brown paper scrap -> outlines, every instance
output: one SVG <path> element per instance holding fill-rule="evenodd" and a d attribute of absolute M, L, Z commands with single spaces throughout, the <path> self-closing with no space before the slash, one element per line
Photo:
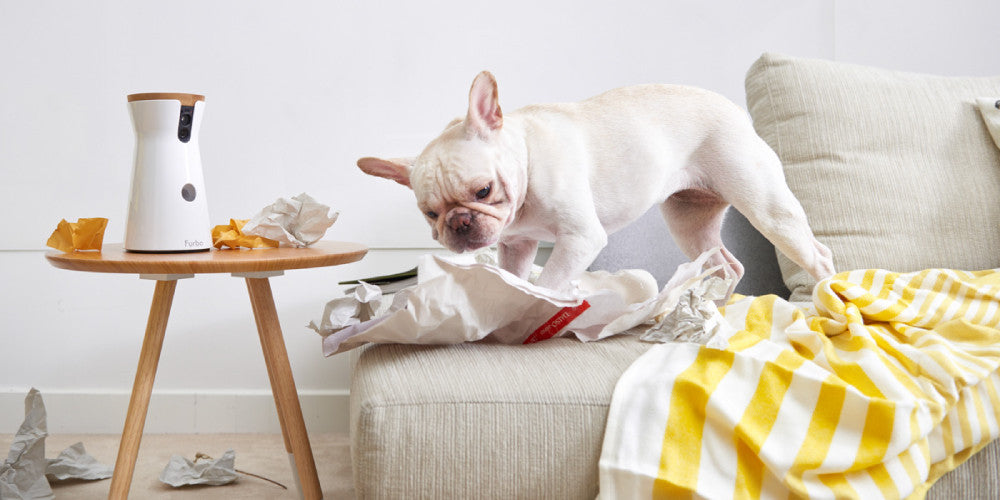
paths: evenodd
<path fill-rule="evenodd" d="M 105 230 L 108 222 L 108 218 L 81 218 L 75 223 L 69 223 L 63 218 L 59 223 L 47 242 L 47 246 L 69 253 L 80 250 L 101 250 Z"/>
<path fill-rule="evenodd" d="M 224 247 L 235 248 L 241 247 L 250 248 L 278 247 L 280 242 L 260 236 L 245 234 L 242 230 L 248 219 L 230 219 L 230 224 L 226 225 L 217 225 L 212 229 L 213 247 L 220 249 Z"/>

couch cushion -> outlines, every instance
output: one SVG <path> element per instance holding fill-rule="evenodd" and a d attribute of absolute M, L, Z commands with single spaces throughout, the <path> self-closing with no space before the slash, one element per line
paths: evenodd
<path fill-rule="evenodd" d="M 373 345 L 364 348 L 357 360 L 351 387 L 352 457 L 358 498 L 594 498 L 597 492 L 597 465 L 609 404 L 618 376 L 651 345 L 639 341 L 632 335 L 621 335 L 597 342 L 582 343 L 574 339 L 558 338 L 524 346 L 478 343 L 447 346 Z"/>
<path fill-rule="evenodd" d="M 977 270 L 1000 266 L 1000 156 L 974 103 L 978 97 L 1000 94 L 1000 78 L 957 78 L 905 73 L 841 63 L 765 54 L 749 70 L 746 79 L 747 103 L 757 131 L 781 157 L 789 186 L 800 200 L 818 239 L 832 249 L 837 269 L 881 268 L 902 272 L 938 267 Z M 778 259 L 786 285 L 792 292 L 792 300 L 808 300 L 815 280 L 780 254 Z"/>

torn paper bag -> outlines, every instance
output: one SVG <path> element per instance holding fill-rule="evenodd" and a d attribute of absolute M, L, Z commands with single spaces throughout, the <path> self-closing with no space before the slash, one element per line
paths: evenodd
<path fill-rule="evenodd" d="M 270 205 L 263 209 L 242 228 L 243 233 L 259 236 L 298 247 L 308 246 L 320 240 L 328 229 L 337 219 L 339 212 L 329 215 L 330 207 L 318 202 L 304 192 L 292 198 L 280 198 Z"/>
<path fill-rule="evenodd" d="M 233 482 L 238 478 L 235 469 L 235 450 L 229 449 L 218 459 L 198 459 L 194 462 L 178 455 L 173 455 L 159 477 L 159 481 L 174 487 L 179 487 L 189 485 L 210 485 L 215 486 L 228 484 Z"/>
<path fill-rule="evenodd" d="M 52 499 L 53 494 L 45 475 L 47 465 L 44 442 L 47 435 L 46 413 L 40 392 L 32 387 L 25 399 L 25 418 L 11 444 L 8 457 L 0 467 L 0 499 Z"/>
<path fill-rule="evenodd" d="M 312 323 L 313 328 L 323 336 L 324 354 L 328 356 L 351 349 L 367 342 L 390 343 L 450 344 L 490 338 L 503 343 L 528 343 L 568 333 L 584 341 L 596 340 L 620 333 L 664 315 L 675 307 L 685 289 L 718 271 L 719 267 L 703 269 L 713 254 L 709 251 L 694 262 L 680 267 L 675 277 L 657 294 L 655 280 L 647 271 L 628 270 L 615 273 L 587 272 L 579 279 L 572 293 L 562 293 L 539 287 L 493 265 L 457 263 L 455 258 L 424 256 L 419 265 L 418 284 L 397 293 L 387 314 L 367 321 L 338 318 L 326 313 L 319 327 Z M 350 310 L 344 303 L 342 311 Z"/>
<path fill-rule="evenodd" d="M 477 263 L 462 264 L 453 259 L 430 255 L 422 257 L 418 268 L 418 284 L 397 293 L 387 315 L 343 328 L 339 324 L 324 333 L 324 354 L 329 355 L 350 349 L 367 342 L 381 342 L 443 344 L 473 341 L 489 337 L 504 343 L 523 343 L 537 330 L 552 322 L 561 326 L 549 336 L 560 333 L 568 322 L 575 321 L 582 326 L 602 321 L 608 310 L 627 307 L 622 297 L 610 285 L 606 289 L 563 293 L 539 287 L 495 266 Z M 629 271 L 614 274 L 606 273 L 605 282 L 628 281 L 646 298 L 655 295 L 656 286 L 654 278 L 645 271 Z"/>

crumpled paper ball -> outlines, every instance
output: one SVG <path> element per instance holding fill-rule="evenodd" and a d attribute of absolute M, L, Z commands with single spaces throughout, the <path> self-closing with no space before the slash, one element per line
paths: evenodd
<path fill-rule="evenodd" d="M 108 222 L 108 218 L 81 218 L 75 223 L 70 223 L 63 219 L 58 223 L 57 227 L 47 241 L 47 246 L 69 253 L 79 250 L 95 250 L 100 251 L 102 248 L 104 233 Z"/>
<path fill-rule="evenodd" d="M 254 248 L 279 247 L 279 242 L 256 235 L 250 234 L 246 234 L 243 230 L 248 221 L 247 219 L 230 219 L 230 224 L 226 225 L 217 225 L 212 230 L 213 247 L 220 249 L 224 247 L 235 248 L 241 247 L 250 248 Z"/>
<path fill-rule="evenodd" d="M 641 335 L 640 340 L 650 342 L 694 342 L 718 349 L 725 349 L 728 344 L 727 338 L 734 333 L 731 326 L 725 320 L 714 301 L 723 299 L 727 296 L 731 280 L 710 276 L 686 289 L 680 296 L 677 303 L 672 310 L 662 316 L 656 324 Z"/>
<path fill-rule="evenodd" d="M 176 455 L 172 455 L 169 462 L 159 476 L 160 481 L 176 488 L 189 485 L 203 485 L 218 486 L 228 484 L 237 480 L 237 474 L 234 467 L 235 461 L 235 451 L 229 448 L 219 460 L 208 457 L 203 458 L 199 456 L 195 461 Z"/>
<path fill-rule="evenodd" d="M 318 202 L 304 192 L 292 198 L 280 198 L 272 204 L 263 209 L 243 227 L 243 233 L 257 235 L 284 243 L 299 247 L 309 246 L 322 238 L 327 230 L 337 219 L 339 212 L 329 215 L 330 207 Z"/>

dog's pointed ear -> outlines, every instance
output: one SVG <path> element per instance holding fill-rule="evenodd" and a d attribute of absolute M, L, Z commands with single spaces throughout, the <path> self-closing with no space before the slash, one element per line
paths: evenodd
<path fill-rule="evenodd" d="M 411 169 L 415 161 L 415 158 L 395 159 L 383 159 L 371 157 L 366 157 L 358 160 L 357 164 L 360 169 L 367 174 L 392 180 L 400 184 L 412 189 L 409 178 Z"/>
<path fill-rule="evenodd" d="M 494 77 L 489 71 L 482 71 L 473 81 L 469 97 L 469 107 L 466 119 L 466 127 L 469 132 L 480 136 L 485 137 L 498 130 L 502 127 L 503 118 L 498 99 L 498 86 Z"/>

